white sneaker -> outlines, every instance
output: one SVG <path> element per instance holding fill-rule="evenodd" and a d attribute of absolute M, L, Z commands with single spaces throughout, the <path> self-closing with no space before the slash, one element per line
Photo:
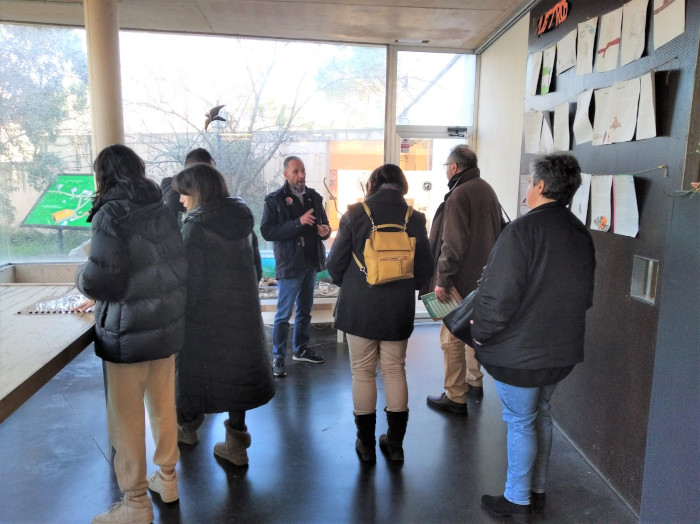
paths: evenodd
<path fill-rule="evenodd" d="M 121 501 L 115 504 L 106 512 L 99 514 L 92 519 L 92 524 L 151 524 L 154 519 L 152 504 L 146 493 L 142 496 L 138 497 L 132 499 L 125 495 Z"/>
<path fill-rule="evenodd" d="M 179 498 L 177 482 L 177 472 L 173 472 L 173 479 L 167 479 L 163 477 L 159 470 L 150 475 L 148 488 L 152 491 L 158 493 L 161 497 L 162 501 L 166 503 L 171 503 L 177 501 Z"/>

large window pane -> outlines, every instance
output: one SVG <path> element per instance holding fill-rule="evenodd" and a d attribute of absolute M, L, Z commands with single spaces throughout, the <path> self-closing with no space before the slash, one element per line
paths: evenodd
<path fill-rule="evenodd" d="M 397 125 L 434 126 L 473 126 L 475 80 L 476 74 L 476 55 L 399 51 L 397 61 Z"/>
<path fill-rule="evenodd" d="M 12 261 L 57 260 L 66 258 L 70 250 L 89 238 L 89 229 L 81 218 L 82 208 L 91 195 L 82 184 L 61 183 L 60 175 L 90 174 L 91 161 L 85 37 L 85 31 L 72 29 L 0 25 L 0 200 L 0 264 Z"/>
<path fill-rule="evenodd" d="M 231 193 L 242 197 L 253 210 L 259 228 L 264 195 L 282 185 L 283 157 L 294 155 L 301 157 L 307 169 L 307 184 L 324 195 L 332 226 L 337 227 L 337 202 L 342 199 L 339 177 L 341 172 L 373 169 L 382 163 L 386 64 L 386 49 L 379 47 L 355 46 L 123 32 L 120 37 L 126 141 L 146 160 L 149 175 L 156 180 L 176 174 L 181 168 L 186 152 L 198 146 L 210 151 L 226 179 Z M 205 129 L 205 114 L 211 107 L 223 105 L 220 113 L 226 121 L 213 121 Z"/>

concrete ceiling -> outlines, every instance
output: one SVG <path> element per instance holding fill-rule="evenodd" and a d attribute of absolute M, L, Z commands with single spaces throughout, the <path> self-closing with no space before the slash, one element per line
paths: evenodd
<path fill-rule="evenodd" d="M 407 46 L 475 51 L 514 17 L 533 4 L 533 0 L 119 0 L 119 20 L 121 29 L 223 35 L 368 44 L 395 44 L 408 40 Z M 83 0 L 0 0 L 0 22 L 17 23 L 33 23 L 68 26 L 84 26 Z"/>

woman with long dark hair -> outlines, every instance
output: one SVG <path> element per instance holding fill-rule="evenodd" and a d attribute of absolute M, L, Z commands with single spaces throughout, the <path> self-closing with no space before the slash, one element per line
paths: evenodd
<path fill-rule="evenodd" d="M 124 498 L 110 510 L 95 517 L 92 523 L 111 523 L 120 522 L 151 523 L 154 511 L 146 489 L 159 493 L 164 503 L 179 500 L 175 467 L 179 457 L 174 396 L 175 353 L 179 351 L 184 339 L 187 267 L 184 247 L 177 227 L 162 203 L 159 187 L 146 178 L 144 162 L 130 149 L 122 145 L 111 145 L 101 151 L 94 162 L 96 190 L 88 220 L 93 224 L 89 260 L 76 272 L 76 285 L 85 296 L 95 301 L 95 353 L 104 360 L 110 444 L 115 450 L 114 467 L 120 489 L 124 492 Z M 147 409 L 155 442 L 153 461 L 160 469 L 147 478 L 144 403 Z"/>
<path fill-rule="evenodd" d="M 225 441 L 215 445 L 214 454 L 238 466 L 248 465 L 247 449 L 252 441 L 245 422 L 246 411 L 267 403 L 274 396 L 275 388 L 271 365 L 265 350 L 263 325 L 257 284 L 262 274 L 261 261 L 253 228 L 254 222 L 252 212 L 240 198 L 230 198 L 222 174 L 209 164 L 199 163 L 182 170 L 173 181 L 173 189 L 181 195 L 180 200 L 188 211 L 183 220 L 182 234 L 186 247 L 188 262 L 186 341 L 177 361 L 177 406 L 180 443 L 195 444 L 199 441 L 197 431 L 207 413 L 227 413 Z"/>
<path fill-rule="evenodd" d="M 374 286 L 369 285 L 364 274 L 354 260 L 353 253 L 361 259 L 366 241 L 373 226 L 361 203 L 351 205 L 341 219 L 338 233 L 332 247 L 327 267 L 335 283 L 341 286 L 336 310 L 335 327 L 347 334 L 351 362 L 354 415 L 357 428 L 356 450 L 362 462 L 376 461 L 375 437 L 377 392 L 376 379 L 378 364 L 382 374 L 385 390 L 388 431 L 379 438 L 380 449 L 393 461 L 403 461 L 403 441 L 408 421 L 408 392 L 405 369 L 407 343 L 414 326 L 416 290 L 432 276 L 433 264 L 426 229 L 426 219 L 422 213 L 414 211 L 406 221 L 408 206 L 404 198 L 408 190 L 408 183 L 402 170 L 397 165 L 387 164 L 374 170 L 368 181 L 365 203 L 370 209 L 374 224 L 405 224 L 408 235 L 416 238 L 414 262 L 414 277 Z"/>

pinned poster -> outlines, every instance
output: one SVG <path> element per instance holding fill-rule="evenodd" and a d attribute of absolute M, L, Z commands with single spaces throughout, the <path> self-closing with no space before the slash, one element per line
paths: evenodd
<path fill-rule="evenodd" d="M 620 8 L 601 16 L 601 26 L 599 34 L 596 67 L 597 72 L 604 72 L 616 69 L 618 60 L 621 37 L 622 8 Z"/>
<path fill-rule="evenodd" d="M 556 74 L 559 75 L 572 67 L 576 64 L 576 41 L 577 29 L 572 30 L 563 38 L 557 43 L 556 70 Z"/>
<path fill-rule="evenodd" d="M 537 87 L 541 69 L 542 61 L 542 57 L 543 53 L 541 51 L 531 54 L 530 57 L 528 75 L 529 82 L 527 92 L 528 96 L 533 96 L 537 94 Z"/>
<path fill-rule="evenodd" d="M 593 135 L 593 128 L 591 124 L 589 116 L 590 104 L 593 93 L 592 88 L 581 93 L 577 97 L 577 105 L 573 128 L 576 144 L 580 144 L 592 141 Z"/>
<path fill-rule="evenodd" d="M 535 154 L 539 152 L 543 116 L 542 112 L 532 111 L 525 113 L 523 123 L 524 141 L 525 153 Z"/>
<path fill-rule="evenodd" d="M 561 151 L 568 151 L 570 147 L 569 118 L 569 102 L 563 102 L 556 105 L 554 113 L 554 149 Z"/>
<path fill-rule="evenodd" d="M 592 176 L 589 174 L 581 173 L 582 182 L 574 195 L 571 206 L 572 213 L 585 225 L 587 215 Z"/>
<path fill-rule="evenodd" d="M 610 229 L 611 223 L 611 191 L 613 179 L 613 175 L 600 175 L 591 177 L 591 221 L 590 228 L 597 231 L 606 232 Z"/>
<path fill-rule="evenodd" d="M 598 18 L 595 17 L 584 22 L 578 24 L 578 40 L 577 51 L 576 72 L 577 76 L 592 73 L 592 68 L 595 44 L 595 40 Z"/>
<path fill-rule="evenodd" d="M 654 49 L 657 49 L 683 33 L 685 30 L 685 0 L 654 0 L 653 6 L 654 28 L 653 33 L 654 45 Z"/>
<path fill-rule="evenodd" d="M 543 54 L 542 71 L 540 94 L 546 94 L 549 92 L 553 73 L 556 53 L 556 44 L 550 48 L 545 50 Z"/>
<path fill-rule="evenodd" d="M 640 140 L 655 137 L 657 136 L 656 126 L 655 105 L 655 90 L 654 71 L 653 70 L 640 77 L 640 87 L 639 110 L 637 120 L 636 140 Z"/>
<path fill-rule="evenodd" d="M 614 233 L 617 234 L 631 237 L 635 237 L 639 230 L 639 216 L 633 175 L 615 175 L 613 185 L 614 217 Z"/>
<path fill-rule="evenodd" d="M 646 21 L 646 16 L 648 4 L 648 0 L 632 0 L 623 6 L 623 13 L 620 58 L 621 65 L 625 65 L 641 57 L 645 47 Z"/>

